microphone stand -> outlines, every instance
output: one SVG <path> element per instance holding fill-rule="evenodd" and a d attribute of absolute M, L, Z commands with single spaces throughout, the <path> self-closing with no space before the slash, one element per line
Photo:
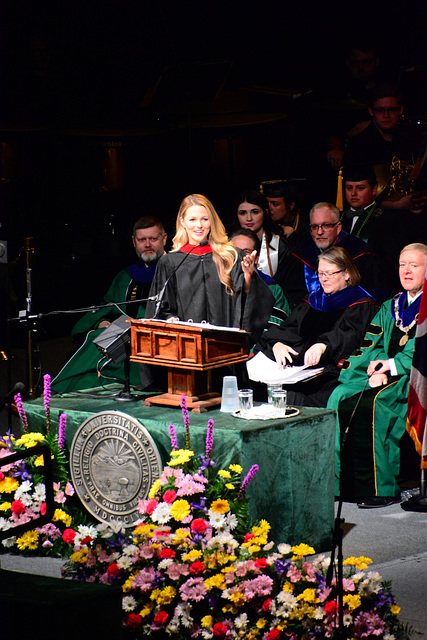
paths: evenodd
<path fill-rule="evenodd" d="M 343 616 L 344 607 L 343 602 L 344 593 L 343 586 L 343 526 L 345 519 L 341 517 L 343 503 L 342 492 L 342 468 L 340 465 L 340 474 L 339 483 L 340 493 L 337 511 L 332 532 L 332 547 L 329 565 L 326 578 L 326 584 L 331 587 L 333 575 L 335 558 L 335 554 L 337 554 L 337 563 L 338 567 L 337 574 L 338 617 L 338 631 L 337 638 L 340 640 L 345 639 Z M 344 451 L 353 419 L 362 398 L 369 382 L 371 376 L 368 377 L 354 407 L 342 438 L 341 446 L 340 461 Z M 373 373 L 381 368 L 381 363 L 377 363 Z"/>

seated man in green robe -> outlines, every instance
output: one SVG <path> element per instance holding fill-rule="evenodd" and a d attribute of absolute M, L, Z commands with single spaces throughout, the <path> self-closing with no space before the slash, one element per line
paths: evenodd
<path fill-rule="evenodd" d="M 104 297 L 100 306 L 96 311 L 89 312 L 79 319 L 72 331 L 73 340 L 81 345 L 52 382 L 52 390 L 59 393 L 83 390 L 100 386 L 103 377 L 107 382 L 124 381 L 124 363 L 115 364 L 110 361 L 102 370 L 102 365 L 106 363 L 97 347 L 93 342 L 107 327 L 123 313 L 132 318 L 143 318 L 145 314 L 146 302 L 132 302 L 148 298 L 158 259 L 163 255 L 167 237 L 162 222 L 153 216 L 146 216 L 137 220 L 133 228 L 132 240 L 138 260 L 132 265 L 118 273 Z M 136 363 L 130 363 L 130 385 L 146 388 L 152 381 L 146 366 L 142 368 Z"/>
<path fill-rule="evenodd" d="M 406 424 L 409 380 L 415 342 L 415 333 L 427 263 L 427 245 L 415 243 L 406 246 L 400 253 L 399 266 L 399 277 L 403 291 L 384 303 L 368 329 L 360 349 L 351 355 L 339 377 L 339 386 L 332 392 L 327 406 L 336 410 L 338 414 L 336 449 L 336 494 L 346 501 L 356 501 L 361 508 L 383 507 L 400 500 L 400 489 L 398 478 L 400 470 L 400 441 L 405 432 Z M 366 384 L 367 388 L 357 405 L 360 395 Z M 349 425 L 348 431 L 343 442 L 343 437 Z"/>

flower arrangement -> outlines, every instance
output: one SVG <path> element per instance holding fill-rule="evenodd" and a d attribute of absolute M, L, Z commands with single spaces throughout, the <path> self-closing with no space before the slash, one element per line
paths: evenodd
<path fill-rule="evenodd" d="M 197 457 L 191 449 L 188 413 L 183 402 L 184 423 L 186 431 L 185 448 L 179 448 L 174 426 L 170 425 L 171 457 L 161 476 L 152 486 L 148 498 L 139 502 L 141 520 L 131 533 L 101 525 L 84 532 L 67 528 L 66 535 L 72 546 L 68 574 L 76 579 L 123 586 L 123 624 L 130 636 L 137 638 L 148 636 L 177 638 L 215 638 L 277 640 L 317 639 L 338 637 L 339 627 L 337 585 L 336 578 L 328 583 L 327 574 L 330 559 L 322 555 L 314 558 L 314 549 L 305 544 L 295 545 L 279 544 L 276 550 L 268 538 L 269 524 L 264 520 L 249 525 L 245 489 L 256 473 L 256 464 L 242 480 L 242 467 L 233 464 L 217 471 L 212 455 L 214 421 L 208 423 L 205 451 Z M 343 598 L 344 638 L 377 638 L 385 640 L 410 637 L 410 633 L 398 621 L 399 608 L 390 592 L 390 586 L 383 583 L 378 573 L 366 571 L 370 559 L 349 557 L 344 563 Z"/>
<path fill-rule="evenodd" d="M 61 413 L 58 434 L 54 435 L 51 431 L 50 408 L 50 375 L 45 375 L 44 380 L 44 400 L 46 415 L 47 434 L 29 432 L 27 418 L 20 393 L 15 396 L 15 401 L 24 431 L 22 437 L 16 438 L 9 433 L 5 437 L 0 436 L 0 460 L 13 453 L 24 451 L 38 444 L 46 444 L 50 447 L 52 460 L 54 483 L 54 499 L 57 505 L 51 522 L 27 531 L 18 537 L 14 536 L 12 530 L 15 526 L 27 523 L 46 513 L 46 492 L 42 470 L 44 464 L 43 455 L 34 455 L 0 468 L 0 531 L 11 530 L 12 535 L 2 541 L 1 546 L 10 553 L 29 555 L 42 555 L 64 557 L 69 551 L 69 545 L 63 537 L 64 530 L 74 522 L 82 524 L 91 518 L 74 497 L 75 490 L 69 479 L 68 462 L 65 449 L 66 415 Z"/>

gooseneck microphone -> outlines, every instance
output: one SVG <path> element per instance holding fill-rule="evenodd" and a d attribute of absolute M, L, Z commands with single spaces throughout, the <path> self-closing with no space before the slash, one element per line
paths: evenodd
<path fill-rule="evenodd" d="M 169 282 L 188 257 L 193 251 L 195 249 L 199 247 L 204 247 L 208 245 L 208 241 L 204 240 L 197 245 L 193 246 L 189 252 L 188 252 L 166 280 L 160 292 L 156 296 L 156 303 L 155 312 L 152 319 L 156 319 L 160 311 L 164 295 Z"/>
<path fill-rule="evenodd" d="M 14 386 L 0 402 L 0 412 L 4 409 L 5 405 L 16 395 L 23 392 L 26 388 L 23 382 L 17 382 Z"/>

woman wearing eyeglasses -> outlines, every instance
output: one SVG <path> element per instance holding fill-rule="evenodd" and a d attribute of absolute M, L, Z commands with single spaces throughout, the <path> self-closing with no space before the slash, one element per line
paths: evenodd
<path fill-rule="evenodd" d="M 255 351 L 262 351 L 282 367 L 293 365 L 324 366 L 324 371 L 321 376 L 288 387 L 288 400 L 290 404 L 313 406 L 326 406 L 329 395 L 338 383 L 339 370 L 337 365 L 340 360 L 349 356 L 353 350 L 360 346 L 368 326 L 378 309 L 374 299 L 359 285 L 360 274 L 348 252 L 341 247 L 333 246 L 319 255 L 317 274 L 322 288 L 310 294 L 307 299 L 300 303 L 280 327 L 272 327 L 264 334 L 255 347 Z"/>

